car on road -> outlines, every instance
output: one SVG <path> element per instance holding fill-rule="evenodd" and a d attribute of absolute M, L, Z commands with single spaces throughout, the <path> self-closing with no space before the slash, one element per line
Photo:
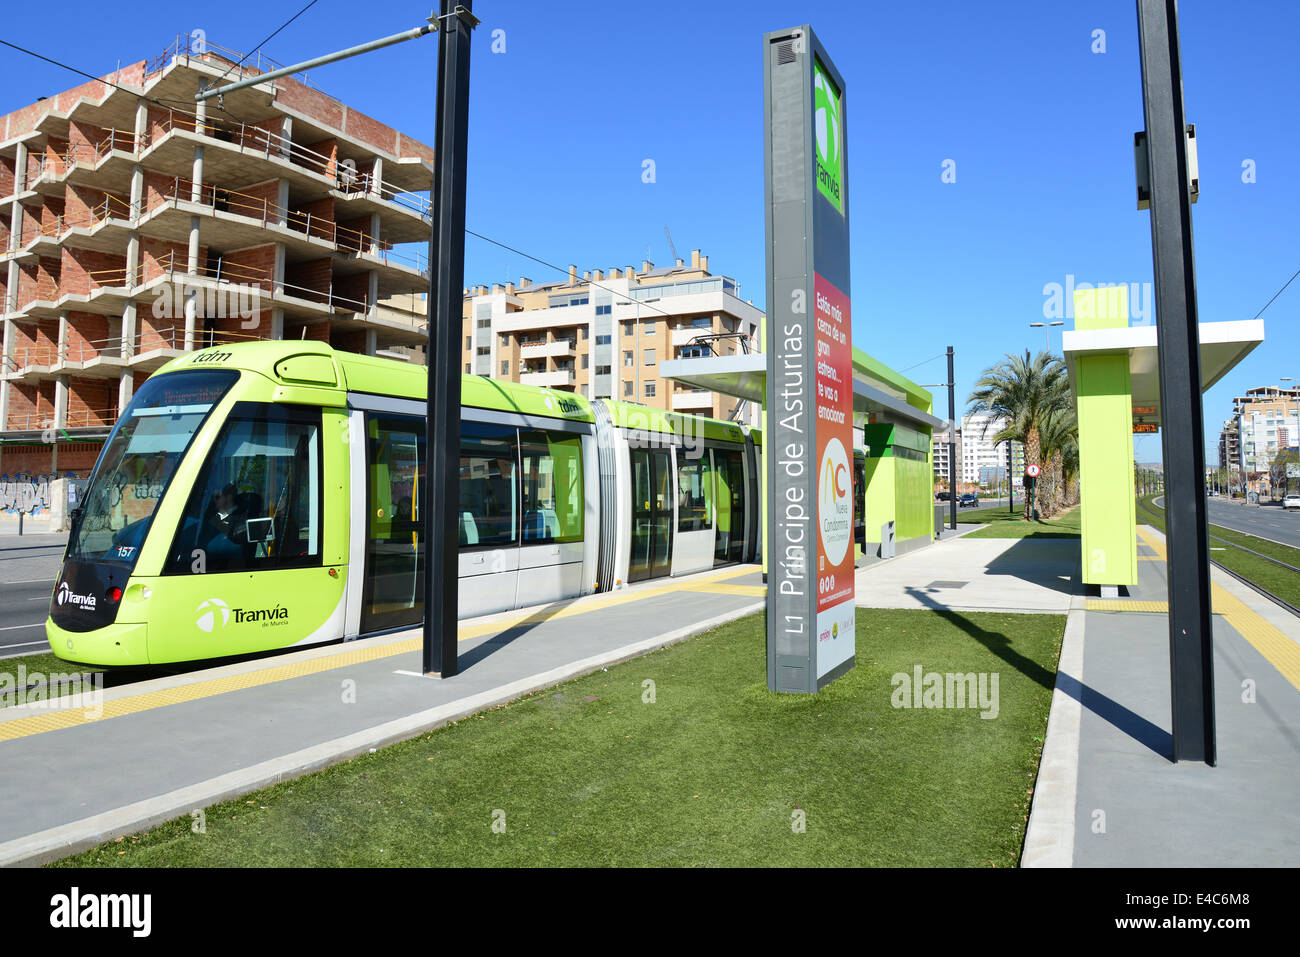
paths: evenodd
<path fill-rule="evenodd" d="M 977 493 L 964 493 L 959 500 L 959 507 L 977 507 L 979 504 L 979 499 Z"/>
<path fill-rule="evenodd" d="M 949 501 L 949 493 L 946 491 L 939 491 L 935 493 L 935 500 L 939 502 L 944 502 Z"/>
<path fill-rule="evenodd" d="M 1300 494 L 1294 493 L 1285 496 L 1282 503 L 1283 509 L 1291 509 L 1300 510 Z"/>

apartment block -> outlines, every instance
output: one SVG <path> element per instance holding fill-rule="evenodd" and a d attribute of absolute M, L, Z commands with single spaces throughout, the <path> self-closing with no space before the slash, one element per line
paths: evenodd
<path fill-rule="evenodd" d="M 1220 438 L 1221 458 L 1228 468 L 1248 473 L 1268 471 L 1277 453 L 1283 450 L 1300 451 L 1300 388 L 1283 388 L 1270 386 L 1249 389 L 1244 396 L 1234 397 L 1233 417 L 1228 421 Z"/>
<path fill-rule="evenodd" d="M 575 392 L 586 396 L 637 402 L 654 408 L 757 423 L 759 411 L 751 403 L 670 382 L 659 375 L 659 363 L 670 359 L 758 352 L 762 312 L 741 297 L 735 280 L 709 272 L 708 257 L 693 249 L 689 265 L 679 258 L 672 267 L 656 268 L 653 263 L 579 272 L 572 264 L 565 279 L 540 283 L 524 277 L 517 282 L 464 289 L 463 367 L 466 373 Z"/>
<path fill-rule="evenodd" d="M 998 474 L 1005 475 L 1007 466 L 1007 442 L 994 442 L 993 438 L 1005 425 L 1005 421 L 986 414 L 971 414 L 963 417 L 961 432 L 962 441 L 959 474 L 962 482 L 978 483 Z M 1018 442 L 1011 442 L 1012 451 L 1011 480 L 1014 485 L 1020 485 L 1024 470 L 1023 445 Z"/>
<path fill-rule="evenodd" d="M 953 459 L 957 464 L 958 482 L 962 482 L 962 429 L 958 428 L 955 432 L 955 440 L 950 429 L 934 433 L 932 437 L 933 469 L 935 480 L 946 485 L 950 477 L 949 466 L 949 442 L 953 443 Z"/>
<path fill-rule="evenodd" d="M 338 102 L 302 77 L 282 77 L 196 104 L 201 85 L 250 77 L 279 66 L 259 55 L 238 66 L 242 54 L 184 36 L 162 53 L 0 117 L 0 300 L 3 304 L 3 356 L 0 360 L 0 473 L 83 472 L 91 466 L 109 429 L 141 383 L 166 361 L 193 349 L 251 339 L 313 339 L 361 353 L 397 355 L 424 341 L 421 318 L 397 303 L 426 287 L 432 148 Z"/>

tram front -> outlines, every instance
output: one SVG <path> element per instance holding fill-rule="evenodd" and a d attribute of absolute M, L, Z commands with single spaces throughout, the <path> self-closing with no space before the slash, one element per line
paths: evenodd
<path fill-rule="evenodd" d="M 232 370 L 187 370 L 152 376 L 142 385 L 114 427 L 97 462 L 80 507 L 74 512 L 71 533 L 50 605 L 46 629 L 51 650 L 61 658 L 78 664 L 111 665 L 148 664 L 145 611 L 149 588 L 130 579 L 149 537 L 156 510 L 193 446 L 197 432 L 241 374 Z M 158 529 L 169 541 L 175 529 Z"/>

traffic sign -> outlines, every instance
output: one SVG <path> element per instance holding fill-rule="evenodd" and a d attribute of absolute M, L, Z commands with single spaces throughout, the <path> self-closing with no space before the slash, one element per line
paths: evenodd
<path fill-rule="evenodd" d="M 1040 472 L 1040 466 L 1033 464 L 1026 467 L 1026 475 L 1031 478 L 1035 478 L 1039 476 Z"/>

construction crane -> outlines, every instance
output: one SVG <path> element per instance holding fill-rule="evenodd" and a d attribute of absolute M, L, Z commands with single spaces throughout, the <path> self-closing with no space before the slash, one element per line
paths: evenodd
<path fill-rule="evenodd" d="M 669 228 L 665 225 L 664 229 L 669 243 L 673 261 L 675 264 L 678 260 L 678 258 Z"/>

